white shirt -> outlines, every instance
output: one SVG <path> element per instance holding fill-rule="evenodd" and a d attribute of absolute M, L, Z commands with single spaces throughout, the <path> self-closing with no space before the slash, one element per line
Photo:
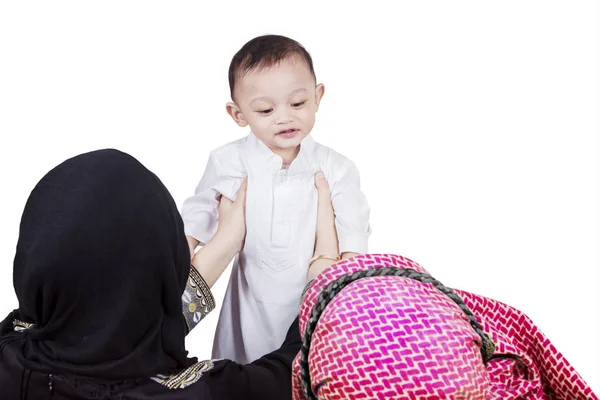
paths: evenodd
<path fill-rule="evenodd" d="M 211 152 L 205 172 L 193 195 L 184 202 L 182 212 L 186 234 L 205 244 L 213 237 L 218 225 L 218 200 L 221 195 L 234 200 L 244 178 L 248 176 L 246 207 L 246 221 L 247 231 L 244 248 L 236 257 L 217 328 L 212 357 L 229 359 L 246 364 L 280 347 L 291 323 L 297 315 L 301 293 L 307 279 L 308 263 L 314 252 L 317 211 L 317 196 L 313 174 L 322 170 L 329 184 L 335 213 L 340 252 L 366 253 L 370 231 L 369 220 L 370 208 L 360 188 L 359 174 L 353 162 L 342 155 L 314 141 L 310 135 L 303 140 L 298 156 L 287 168 L 282 168 L 282 158 L 274 153 L 251 133 L 247 137 L 225 145 Z"/>

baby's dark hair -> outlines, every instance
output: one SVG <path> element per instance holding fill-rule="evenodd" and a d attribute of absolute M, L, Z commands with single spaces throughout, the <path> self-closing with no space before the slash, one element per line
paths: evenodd
<path fill-rule="evenodd" d="M 236 79 L 240 74 L 245 74 L 255 69 L 269 68 L 291 57 L 295 56 L 299 57 L 306 63 L 316 81 L 312 58 L 306 49 L 300 44 L 294 40 L 280 35 L 263 35 L 255 38 L 246 43 L 233 57 L 229 68 L 229 82 L 231 98 L 233 99 Z"/>

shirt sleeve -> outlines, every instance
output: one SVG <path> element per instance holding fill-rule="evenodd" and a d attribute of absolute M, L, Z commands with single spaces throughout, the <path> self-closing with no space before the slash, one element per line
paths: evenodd
<path fill-rule="evenodd" d="M 182 311 L 186 324 L 188 333 L 207 315 L 215 308 L 215 301 L 212 293 L 209 287 L 199 273 L 194 267 L 190 267 L 190 273 L 182 298 Z"/>
<path fill-rule="evenodd" d="M 211 152 L 203 175 L 195 190 L 195 194 L 184 201 L 182 208 L 182 215 L 184 226 L 186 236 L 192 236 L 202 244 L 206 244 L 214 235 L 218 226 L 218 206 L 221 195 L 234 200 L 241 184 L 245 176 L 245 172 L 233 162 L 220 160 L 215 152 Z"/>
<path fill-rule="evenodd" d="M 218 203 L 220 194 L 216 189 L 219 176 L 219 171 L 216 157 L 211 153 L 204 173 L 200 181 L 195 190 L 195 194 L 184 201 L 182 209 L 182 216 L 184 223 L 185 235 L 194 237 L 203 244 L 207 243 L 212 237 L 216 231 L 218 224 Z"/>
<path fill-rule="evenodd" d="M 292 390 L 291 381 L 293 361 L 301 347 L 301 340 L 299 330 L 299 321 L 297 317 L 290 327 L 283 344 L 280 348 L 264 356 L 250 364 L 242 365 L 229 360 L 223 360 L 216 362 L 214 368 L 208 372 L 205 382 L 209 385 L 212 398 L 218 399 L 235 398 L 270 400 L 280 400 L 291 399 Z"/>
<path fill-rule="evenodd" d="M 369 220 L 370 214 L 370 209 L 367 200 L 360 187 L 360 178 L 358 170 L 353 162 L 348 159 L 341 166 L 333 168 L 329 180 L 331 187 L 332 202 L 336 217 L 336 227 L 338 235 L 340 253 L 350 252 L 361 253 L 368 253 L 368 241 L 371 231 Z"/>

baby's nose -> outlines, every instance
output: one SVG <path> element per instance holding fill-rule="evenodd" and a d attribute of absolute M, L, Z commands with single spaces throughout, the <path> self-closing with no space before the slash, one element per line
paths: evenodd
<path fill-rule="evenodd" d="M 284 110 L 286 111 L 280 111 L 276 113 L 275 117 L 275 121 L 277 125 L 285 124 L 291 122 L 292 122 L 293 118 L 291 114 L 288 110 Z"/>

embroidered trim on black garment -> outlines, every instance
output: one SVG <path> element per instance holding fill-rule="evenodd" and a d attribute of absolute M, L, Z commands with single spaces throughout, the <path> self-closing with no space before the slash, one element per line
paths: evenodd
<path fill-rule="evenodd" d="M 171 390 L 182 389 L 187 387 L 197 382 L 202 376 L 206 372 L 213 368 L 215 362 L 221 360 L 206 360 L 197 363 L 176 374 L 170 375 L 156 375 L 150 379 L 166 387 Z M 137 385 L 138 381 L 133 381 L 113 382 L 109 384 L 100 384 L 75 377 L 61 376 L 68 382 L 81 394 L 88 396 L 97 397 L 113 396 L 125 389 Z M 200 314 L 202 318 L 215 308 L 215 304 L 214 299 L 207 284 L 199 275 L 194 268 L 192 268 L 184 296 L 198 296 L 194 301 L 204 304 L 200 309 L 196 310 L 195 314 Z M 34 324 L 14 319 L 13 322 L 13 329 L 17 332 L 22 332 L 31 328 Z M 49 374 L 49 392 L 53 392 L 54 375 Z M 184 312 L 187 322 L 189 313 L 185 314 L 185 304 L 184 306 Z M 194 317 L 190 317 L 194 326 L 198 323 L 193 321 Z"/>
<path fill-rule="evenodd" d="M 209 287 L 201 276 L 194 267 L 191 267 L 189 276 L 185 291 L 182 296 L 182 310 L 189 332 L 207 315 L 215 308 L 215 300 Z"/>
<path fill-rule="evenodd" d="M 199 380 L 204 372 L 211 370 L 214 366 L 214 360 L 205 360 L 197 363 L 191 366 L 177 374 L 167 376 L 165 375 L 158 375 L 151 378 L 154 381 L 172 390 L 182 389 L 195 383 Z"/>
<path fill-rule="evenodd" d="M 34 324 L 29 323 L 18 320 L 14 319 L 16 320 L 13 320 L 13 328 L 15 332 L 21 332 L 31 328 Z"/>

